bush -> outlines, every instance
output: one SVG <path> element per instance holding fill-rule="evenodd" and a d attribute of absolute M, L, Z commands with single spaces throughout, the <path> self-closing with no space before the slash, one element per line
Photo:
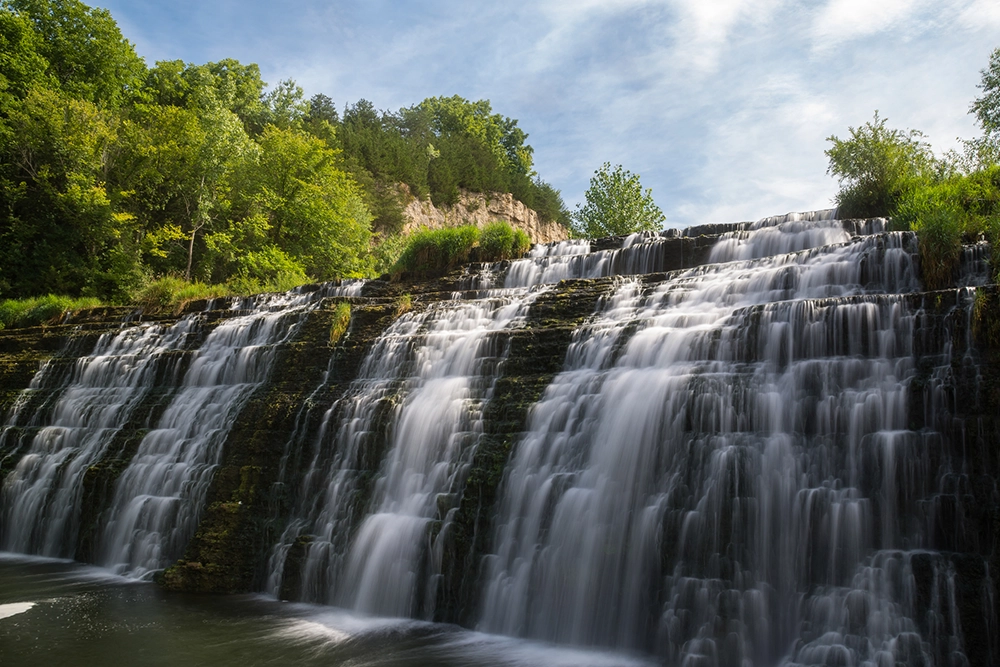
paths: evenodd
<path fill-rule="evenodd" d="M 893 215 L 901 201 L 922 184 L 929 181 L 935 164 L 928 145 L 922 140 L 923 135 L 916 131 L 904 131 L 888 128 L 885 120 L 876 113 L 873 120 L 855 128 L 849 128 L 850 138 L 843 140 L 831 135 L 827 140 L 833 144 L 825 153 L 829 159 L 828 172 L 840 181 L 841 189 L 835 198 L 841 218 L 885 216 Z"/>
<path fill-rule="evenodd" d="M 344 301 L 337 303 L 331 323 L 329 342 L 330 346 L 335 346 L 347 331 L 350 322 L 352 310 L 350 304 Z"/>
<path fill-rule="evenodd" d="M 373 275 L 376 277 L 389 273 L 400 258 L 408 243 L 408 237 L 401 234 L 393 234 L 385 237 L 371 250 L 371 267 Z"/>
<path fill-rule="evenodd" d="M 228 295 L 233 292 L 229 287 L 222 285 L 209 285 L 199 282 L 190 282 L 178 277 L 167 276 L 148 283 L 133 295 L 133 302 L 144 310 L 153 312 L 160 311 L 169 311 L 180 312 L 188 303 L 201 299 L 209 299 Z"/>
<path fill-rule="evenodd" d="M 480 232 L 477 227 L 470 225 L 433 230 L 423 230 L 412 235 L 393 269 L 394 274 L 406 273 L 419 277 L 438 275 L 469 261 L 470 252 L 479 240 Z"/>
<path fill-rule="evenodd" d="M 93 297 L 75 298 L 50 295 L 23 299 L 11 299 L 0 301 L 0 329 L 29 326 L 33 326 L 58 319 L 69 313 L 74 313 L 80 310 L 102 306 L 101 300 Z"/>
<path fill-rule="evenodd" d="M 957 207 L 945 204 L 941 204 L 924 212 L 914 228 L 918 235 L 922 273 L 926 287 L 933 290 L 945 288 L 951 284 L 959 264 L 962 250 L 962 235 L 961 212 Z"/>
<path fill-rule="evenodd" d="M 480 253 L 479 257 L 481 261 L 497 261 L 518 258 L 530 249 L 531 241 L 523 230 L 514 230 L 508 222 L 498 221 L 487 224 L 481 231 L 479 243 Z"/>
<path fill-rule="evenodd" d="M 968 174 L 955 174 L 913 189 L 899 203 L 893 219 L 894 227 L 916 231 L 919 238 L 924 280 L 929 288 L 938 289 L 950 284 L 960 260 L 962 241 L 974 242 L 984 235 L 996 249 L 1000 240 L 1000 167 L 995 166 Z M 996 276 L 1000 263 L 991 257 L 992 273 Z"/>

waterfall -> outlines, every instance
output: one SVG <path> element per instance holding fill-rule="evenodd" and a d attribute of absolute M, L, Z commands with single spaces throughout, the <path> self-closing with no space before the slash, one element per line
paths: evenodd
<path fill-rule="evenodd" d="M 440 569 L 440 544 L 435 544 L 455 507 L 481 427 L 482 412 L 506 352 L 503 332 L 518 326 L 539 291 L 520 290 L 512 294 L 497 294 L 474 300 L 437 303 L 421 313 L 405 313 L 380 337 L 365 359 L 359 377 L 324 417 L 310 465 L 302 483 L 300 506 L 270 558 L 269 590 L 279 594 L 289 550 L 299 535 L 308 535 L 297 597 L 332 602 L 365 612 L 385 615 L 430 617 L 433 608 L 435 575 Z M 371 489 L 362 489 L 362 456 L 384 449 L 385 455 Z M 377 415 L 388 412 L 388 424 L 382 433 L 375 432 Z M 331 439 L 334 453 L 322 462 L 322 442 Z M 370 495 L 364 515 L 357 512 L 363 495 Z"/>
<path fill-rule="evenodd" d="M 933 660 L 919 633 L 907 563 L 922 547 L 926 528 L 912 523 L 934 477 L 927 464 L 932 435 L 907 430 L 907 386 L 917 371 L 912 350 L 915 316 L 904 294 L 918 289 L 913 262 L 915 238 L 898 232 L 852 238 L 837 221 L 783 218 L 723 233 L 712 251 L 713 264 L 679 273 L 647 287 L 627 281 L 576 334 L 560 373 L 531 412 L 529 426 L 507 470 L 482 600 L 481 629 L 563 642 L 638 649 L 658 653 L 671 664 L 883 664 L 887 660 Z M 960 631 L 944 628 L 957 643 Z"/>
<path fill-rule="evenodd" d="M 0 445 L 8 447 L 7 434 L 17 426 L 34 427 L 35 433 L 13 470 L 4 478 L 0 497 L 3 520 L 0 543 L 5 550 L 55 557 L 73 557 L 79 523 L 84 477 L 89 467 L 100 460 L 115 436 L 153 387 L 154 379 L 163 362 L 184 345 L 193 327 L 193 319 L 187 318 L 171 327 L 156 325 L 131 326 L 100 336 L 91 354 L 76 359 L 69 378 L 51 407 L 37 406 L 24 425 L 21 414 L 32 393 L 48 382 L 53 362 L 47 363 L 33 379 L 31 387 L 21 395 L 11 412 Z M 10 455 L 17 455 L 19 447 L 12 447 Z"/>
<path fill-rule="evenodd" d="M 302 316 L 314 301 L 309 294 L 266 295 L 253 300 L 237 300 L 232 307 L 233 312 L 249 312 L 220 322 L 195 352 L 178 391 L 156 424 L 142 439 L 135 455 L 115 483 L 113 500 L 100 541 L 100 563 L 117 572 L 142 577 L 165 567 L 179 557 L 194 532 L 224 441 L 247 398 L 268 376 L 278 345 L 290 338 Z"/>
<path fill-rule="evenodd" d="M 978 625 L 969 608 L 994 610 L 988 522 L 1000 491 L 975 462 L 991 461 L 995 424 L 984 408 L 994 402 L 995 367 L 973 345 L 979 296 L 994 297 L 985 243 L 965 246 L 958 289 L 922 292 L 914 234 L 890 231 L 886 219 L 837 221 L 834 210 L 664 232 L 535 246 L 526 258 L 484 265 L 413 287 L 404 300 L 399 285 L 360 281 L 304 286 L 285 294 L 218 300 L 169 324 L 127 322 L 98 337 L 81 327 L 13 401 L 0 432 L 0 549 L 95 561 L 117 573 L 146 580 L 184 555 L 183 571 L 214 585 L 208 565 L 222 569 L 239 560 L 227 586 L 262 589 L 276 597 L 335 605 L 366 614 L 458 622 L 491 633 L 651 655 L 668 665 L 968 665 L 997 652 L 995 612 Z M 220 467 L 254 471 L 223 546 L 192 541 L 210 499 L 236 497 L 234 475 L 215 476 Z M 353 312 L 347 334 L 327 347 L 323 302 L 348 298 Z M 260 406 L 260 430 L 236 421 L 257 419 L 246 406 Z M 240 549 L 255 544 L 230 561 L 209 552 Z M 235 433 L 254 436 L 245 450 Z"/>

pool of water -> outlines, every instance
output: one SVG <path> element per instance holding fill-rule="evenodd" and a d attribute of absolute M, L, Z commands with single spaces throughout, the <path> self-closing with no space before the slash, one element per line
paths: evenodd
<path fill-rule="evenodd" d="M 13 667 L 45 665 L 214 666 L 286 665 L 415 666 L 553 665 L 606 667 L 652 665 L 641 657 L 574 649 L 468 631 L 457 627 L 406 620 L 363 617 L 330 607 L 285 603 L 260 596 L 200 596 L 169 593 L 152 584 L 137 582 L 109 575 L 106 571 L 70 562 L 0 555 L 0 666 Z"/>

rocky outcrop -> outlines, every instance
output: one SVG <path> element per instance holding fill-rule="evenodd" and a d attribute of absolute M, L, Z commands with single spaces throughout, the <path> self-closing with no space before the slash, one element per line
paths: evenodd
<path fill-rule="evenodd" d="M 546 243 L 569 239 L 568 229 L 557 222 L 541 220 L 538 213 L 513 197 L 510 193 L 485 193 L 462 192 L 458 202 L 451 206 L 436 207 L 431 201 L 409 196 L 409 202 L 403 210 L 404 221 L 403 233 L 410 233 L 421 228 L 436 229 L 471 224 L 481 228 L 492 221 L 506 221 L 513 227 L 527 233 L 533 243 Z"/>

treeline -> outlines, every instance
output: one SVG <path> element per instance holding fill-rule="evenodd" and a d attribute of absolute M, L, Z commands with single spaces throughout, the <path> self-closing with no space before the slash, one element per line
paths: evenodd
<path fill-rule="evenodd" d="M 850 130 L 847 139 L 830 136 L 831 147 L 825 152 L 830 160 L 829 172 L 840 180 L 841 188 L 835 199 L 841 218 L 889 216 L 896 229 L 917 231 L 920 244 L 922 271 L 926 285 L 933 290 L 952 283 L 958 269 L 963 243 L 987 239 L 993 248 L 991 262 L 994 282 L 1000 279 L 1000 263 L 997 259 L 1000 246 L 1000 51 L 999 47 L 992 53 L 979 85 L 982 94 L 969 107 L 983 133 L 980 137 L 962 142 L 962 148 L 936 156 L 920 131 L 894 129 L 876 112 L 873 120 Z"/>
<path fill-rule="evenodd" d="M 284 288 L 307 281 L 371 275 L 387 270 L 401 251 L 402 209 L 411 195 L 452 204 L 461 190 L 510 192 L 547 219 L 567 222 L 567 213 L 558 192 L 537 178 L 532 167 L 532 149 L 515 120 L 493 113 L 488 101 L 471 102 L 458 97 L 430 99 L 397 112 L 376 111 L 367 100 L 345 107 L 342 118 L 325 94 L 308 99 L 291 79 L 268 89 L 257 66 L 229 59 L 201 65 L 166 60 L 149 68 L 123 36 L 109 12 L 71 0 L 0 0 L 0 298 L 23 298 L 51 293 L 127 302 L 159 277 L 226 285 L 238 291 Z"/>

